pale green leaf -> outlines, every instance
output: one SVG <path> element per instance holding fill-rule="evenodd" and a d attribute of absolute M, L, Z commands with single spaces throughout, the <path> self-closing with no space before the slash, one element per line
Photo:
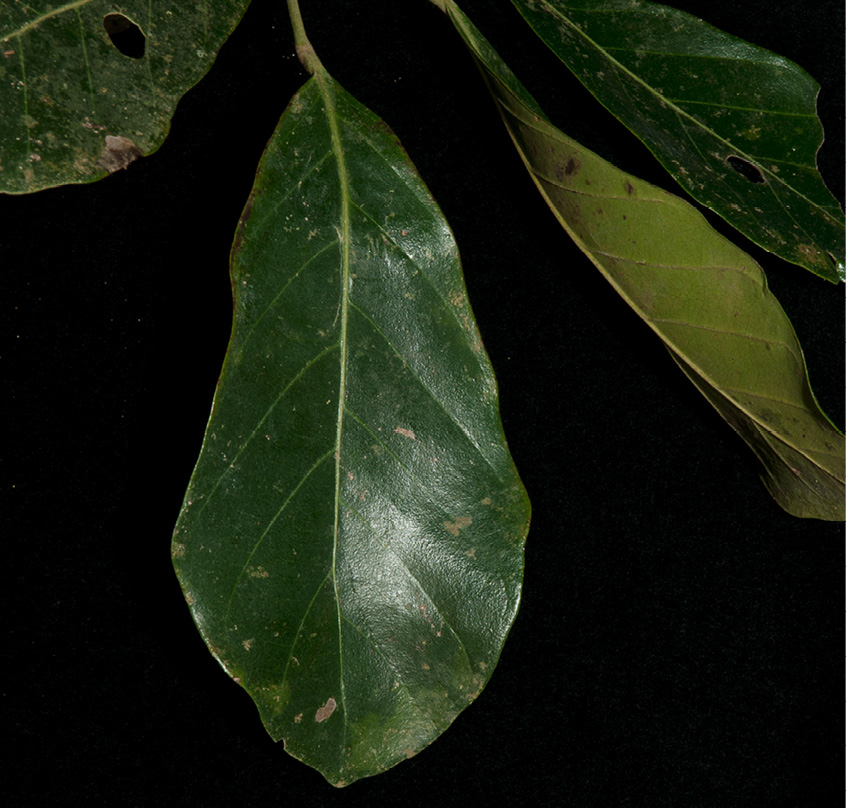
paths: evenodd
<path fill-rule="evenodd" d="M 844 438 L 820 410 L 810 388 L 801 348 L 786 314 L 768 289 L 763 272 L 751 257 L 716 232 L 696 209 L 677 197 L 620 170 L 563 134 L 544 117 L 538 106 L 475 27 L 452 2 L 445 3 L 447 11 L 481 67 L 513 141 L 539 190 L 566 231 L 632 308 L 661 339 L 697 387 L 754 450 L 764 465 L 766 484 L 780 506 L 796 516 L 835 520 L 844 519 Z"/>

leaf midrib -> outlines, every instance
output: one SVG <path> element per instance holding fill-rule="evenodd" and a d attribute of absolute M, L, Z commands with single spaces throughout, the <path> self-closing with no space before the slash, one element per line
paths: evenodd
<path fill-rule="evenodd" d="M 770 185 L 777 184 L 789 190 L 823 215 L 825 219 L 836 224 L 840 224 L 824 207 L 809 198 L 762 165 L 758 165 L 762 160 L 731 143 L 666 97 L 608 53 L 607 49 L 595 41 L 579 26 L 546 2 L 542 0 L 543 6 L 554 16 L 574 31 L 621 71 L 643 87 L 652 95 L 665 104 L 680 117 L 687 119 L 698 129 L 710 135 L 736 156 L 745 158 L 756 165 L 760 171 L 773 181 Z"/>
<path fill-rule="evenodd" d="M 344 725 L 343 741 L 342 746 L 346 746 L 348 716 L 345 694 L 344 679 L 341 602 L 338 584 L 337 565 L 341 495 L 341 454 L 346 393 L 347 347 L 349 302 L 350 256 L 350 187 L 345 155 L 335 103 L 333 80 L 321 66 L 315 71 L 315 79 L 324 102 L 330 137 L 338 171 L 341 205 L 339 236 L 342 248 L 341 297 L 341 319 L 339 339 L 339 380 L 336 437 L 334 457 L 335 461 L 333 547 L 331 572 L 336 604 L 338 629 L 339 676 Z"/>

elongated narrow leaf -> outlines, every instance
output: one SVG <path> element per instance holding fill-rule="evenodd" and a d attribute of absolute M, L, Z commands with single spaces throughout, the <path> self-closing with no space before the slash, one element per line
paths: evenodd
<path fill-rule="evenodd" d="M 148 0 L 127 0 L 118 4 L 105 0 L 74 0 L 52 3 L 11 0 L 0 6 L 0 192 L 26 193 L 61 184 L 95 181 L 156 150 L 163 143 L 178 99 L 207 72 L 218 51 L 243 14 L 250 1 L 153 3 Z"/>
<path fill-rule="evenodd" d="M 642 0 L 512 0 L 534 30 L 608 110 L 639 137 L 690 195 L 709 207 L 762 247 L 833 282 L 844 278 L 844 223 L 841 209 L 816 169 L 816 156 L 824 135 L 816 112 L 817 82 L 791 61 L 718 30 L 685 12 Z"/>
<path fill-rule="evenodd" d="M 513 141 L 538 188 L 565 229 L 606 278 L 661 339 L 696 386 L 757 453 L 765 468 L 765 482 L 778 503 L 793 515 L 838 520 L 844 517 L 844 439 L 820 410 L 810 388 L 801 349 L 787 316 L 767 287 L 764 274 L 753 259 L 713 230 L 701 214 L 686 202 L 614 167 L 556 129 L 474 26 L 453 3 L 445 7 L 482 68 Z"/>
<path fill-rule="evenodd" d="M 466 298 L 456 246 L 445 220 L 390 129 L 320 70 L 292 100 L 261 162 L 255 186 L 240 223 L 232 255 L 235 314 L 234 329 L 202 452 L 174 535 L 174 564 L 199 628 L 219 662 L 251 695 L 271 736 L 337 786 L 379 772 L 425 747 L 477 696 L 494 668 L 519 601 L 529 504 L 502 437 L 495 382 Z"/>

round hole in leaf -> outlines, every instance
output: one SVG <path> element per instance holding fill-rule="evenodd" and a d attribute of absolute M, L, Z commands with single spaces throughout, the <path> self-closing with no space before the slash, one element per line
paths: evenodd
<path fill-rule="evenodd" d="M 748 180 L 753 183 L 764 183 L 765 179 L 759 168 L 749 161 L 733 155 L 727 157 L 727 161 L 734 170 L 742 175 Z"/>
<path fill-rule="evenodd" d="M 103 21 L 104 27 L 112 43 L 122 55 L 135 59 L 143 58 L 145 51 L 146 37 L 138 26 L 123 14 L 113 13 L 105 16 Z"/>

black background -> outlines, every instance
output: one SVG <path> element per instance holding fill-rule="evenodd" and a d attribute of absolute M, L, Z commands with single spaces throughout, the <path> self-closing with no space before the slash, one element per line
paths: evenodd
<path fill-rule="evenodd" d="M 0 199 L 3 400 L 12 406 L 2 453 L 5 650 L 2 710 L 19 760 L 4 777 L 15 804 L 98 805 L 362 804 L 457 805 L 472 797 L 512 804 L 595 806 L 841 806 L 842 525 L 795 519 L 778 510 L 758 480 L 754 457 L 685 380 L 661 347 L 557 227 L 514 153 L 474 67 L 441 12 L 425 2 L 303 0 L 309 36 L 333 76 L 395 129 L 458 236 L 472 305 L 499 380 L 506 435 L 533 503 L 523 606 L 486 692 L 432 747 L 388 772 L 338 792 L 268 739 L 249 697 L 219 669 L 194 628 L 169 562 L 170 535 L 201 440 L 230 327 L 229 244 L 262 150 L 291 94 L 302 82 L 282 0 L 256 0 L 207 77 L 180 102 L 169 138 L 157 153 L 100 183 Z M 798 61 L 823 85 L 819 108 L 828 137 L 819 159 L 830 188 L 843 201 L 842 2 L 692 1 L 677 4 L 722 28 Z M 463 5 L 559 126 L 623 168 L 672 189 L 652 157 L 542 51 L 506 0 L 467 0 Z M 818 399 L 840 424 L 843 405 L 842 292 L 808 273 L 768 256 L 739 238 L 764 267 L 803 344 Z"/>

